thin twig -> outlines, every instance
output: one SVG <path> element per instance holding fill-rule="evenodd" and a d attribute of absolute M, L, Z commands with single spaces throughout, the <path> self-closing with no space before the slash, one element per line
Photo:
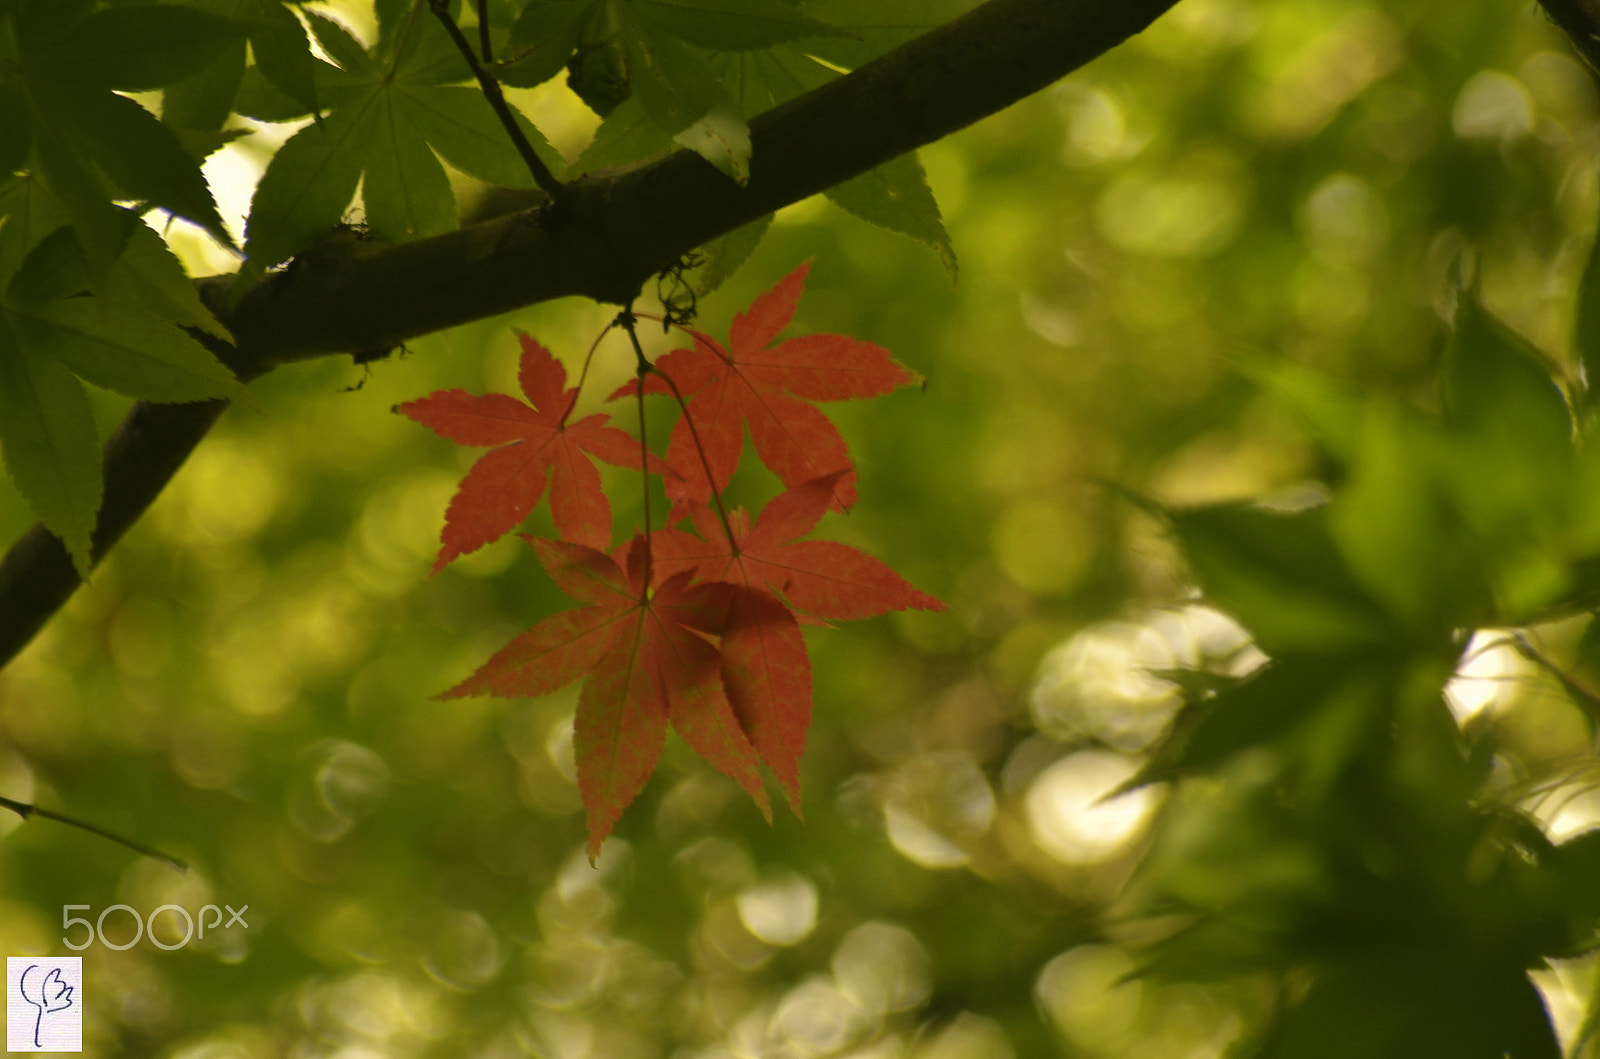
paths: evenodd
<path fill-rule="evenodd" d="M 0 797 L 0 807 L 12 811 L 25 820 L 34 816 L 59 822 L 91 833 L 123 846 L 135 852 L 164 862 L 181 872 L 187 872 L 187 864 L 182 860 L 141 844 L 93 824 L 31 804 Z"/>
<path fill-rule="evenodd" d="M 488 0 L 478 0 L 477 10 L 478 14 L 478 25 L 480 40 L 481 61 L 485 66 L 492 65 L 494 61 L 490 33 L 490 27 L 488 15 Z"/>
<path fill-rule="evenodd" d="M 591 344 L 587 353 L 578 379 L 575 385 L 576 393 L 573 400 L 564 413 L 561 422 L 564 427 L 567 419 L 575 408 L 579 399 L 594 357 L 599 345 L 604 338 L 617 323 L 614 319 L 600 333 Z"/>
<path fill-rule="evenodd" d="M 1537 648 L 1525 632 L 1519 629 L 1511 632 L 1507 640 L 1518 653 L 1552 675 L 1574 703 L 1594 721 L 1600 724 L 1600 695 L 1566 672 Z"/>
<path fill-rule="evenodd" d="M 429 0 L 430 8 L 443 25 L 474 74 L 482 91 L 499 119 L 538 186 L 557 202 L 566 202 L 571 196 L 566 185 L 559 181 L 533 150 L 532 146 L 517 124 L 513 113 L 497 81 L 487 72 L 459 27 L 449 13 L 447 0 Z"/>

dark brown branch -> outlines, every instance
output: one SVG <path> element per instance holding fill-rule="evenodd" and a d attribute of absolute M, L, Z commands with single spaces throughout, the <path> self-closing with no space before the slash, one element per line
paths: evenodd
<path fill-rule="evenodd" d="M 1589 0 L 1539 0 L 1540 5 L 1546 13 L 1568 36 L 1579 53 L 1595 71 L 1600 71 L 1600 6 Z"/>
<path fill-rule="evenodd" d="M 353 247 L 348 257 L 270 274 L 222 316 L 240 343 L 227 360 L 242 377 L 255 377 L 279 364 L 337 353 L 387 348 L 419 336 L 562 296 L 577 295 L 625 305 L 650 277 L 688 251 L 763 215 L 833 186 L 988 116 L 1055 81 L 1143 29 L 1178 0 L 992 0 L 844 77 L 752 120 L 752 178 L 740 188 L 691 152 L 679 151 L 655 162 L 569 184 L 567 200 L 397 247 Z M 220 406 L 140 406 L 108 444 L 105 461 L 107 492 L 94 542 L 97 559 L 140 516 L 219 414 Z M 0 564 L 0 666 L 9 661 L 78 585 L 78 579 L 59 544 L 35 526 Z M 223 309 L 232 276 L 199 281 L 214 307 Z"/>
<path fill-rule="evenodd" d="M 343 264 L 269 275 L 225 320 L 241 341 L 241 362 L 255 369 L 332 353 L 378 348 L 557 297 L 579 295 L 622 305 L 636 295 L 646 280 L 684 253 L 728 231 L 965 127 L 1044 87 L 1142 29 L 1177 0 L 991 0 L 967 15 L 752 121 L 752 176 L 741 188 L 689 151 L 678 151 L 650 164 L 574 182 L 571 202 L 487 221 L 455 232 L 390 248 L 369 249 Z"/>
<path fill-rule="evenodd" d="M 98 524 L 92 536 L 92 557 L 97 564 L 153 501 L 213 425 L 228 403 L 221 400 L 194 404 L 136 404 L 107 443 L 102 461 L 106 486 Z M 60 539 L 35 523 L 0 561 L 0 666 L 16 655 L 75 590 L 80 581 Z"/>

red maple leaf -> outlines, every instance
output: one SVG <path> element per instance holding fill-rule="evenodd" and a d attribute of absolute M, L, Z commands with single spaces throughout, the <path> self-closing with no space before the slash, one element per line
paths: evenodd
<path fill-rule="evenodd" d="M 462 481 L 447 510 L 441 549 L 432 569 L 436 573 L 454 559 L 503 536 L 527 517 L 549 486 L 551 513 L 563 539 L 602 550 L 610 545 L 613 515 L 590 454 L 622 468 L 640 468 L 640 442 L 620 430 L 604 425 L 610 416 L 596 413 L 574 423 L 565 422 L 577 396 L 577 388 L 566 389 L 566 369 L 538 341 L 518 331 L 522 351 L 518 380 L 531 405 L 504 394 L 476 396 L 459 389 L 442 391 L 399 406 L 396 410 L 450 440 L 469 446 L 500 446 L 479 459 Z M 651 470 L 666 470 L 653 456 Z"/>
<path fill-rule="evenodd" d="M 723 680 L 737 716 L 761 757 L 772 770 L 799 815 L 799 764 L 812 714 L 810 666 L 795 611 L 837 621 L 864 618 L 902 609 L 945 610 L 943 602 L 914 588 L 880 560 L 839 542 L 794 540 L 811 531 L 826 510 L 845 472 L 835 472 L 792 488 L 767 503 L 752 528 L 744 510 L 729 513 L 730 538 L 713 511 L 704 504 L 690 504 L 690 513 L 702 538 L 674 528 L 654 533 L 655 576 L 668 580 L 690 573 L 709 582 L 729 582 L 733 590 L 723 631 Z"/>
<path fill-rule="evenodd" d="M 655 536 L 656 576 L 662 578 L 690 569 L 703 581 L 723 581 L 760 588 L 784 599 L 793 609 L 827 620 L 856 620 L 904 609 L 945 610 L 943 601 L 917 590 L 880 560 L 849 545 L 833 541 L 795 540 L 812 530 L 838 492 L 838 484 L 845 472 L 837 472 L 796 485 L 768 502 L 752 527 L 747 514 L 737 509 L 729 514 L 730 541 L 713 511 L 704 504 L 690 505 L 690 513 L 701 538 L 680 530 L 659 530 Z"/>
<path fill-rule="evenodd" d="M 699 331 L 690 330 L 695 347 L 673 351 L 660 359 L 655 369 L 670 378 L 685 399 L 691 424 L 680 418 L 672 432 L 665 460 L 678 477 L 666 480 L 668 498 L 705 501 L 728 484 L 740 460 L 746 423 L 761 461 L 789 486 L 840 471 L 830 505 L 843 511 L 856 501 L 853 468 L 845 443 L 830 420 L 809 402 L 880 396 L 916 381 L 917 375 L 894 361 L 884 347 L 838 334 L 809 335 L 770 345 L 794 316 L 810 264 L 803 264 L 753 303 L 731 323 L 729 349 Z M 653 374 L 646 381 L 646 393 L 671 394 L 671 388 Z M 634 393 L 635 382 L 618 389 L 616 397 Z M 714 482 L 707 482 L 707 464 Z"/>
<path fill-rule="evenodd" d="M 589 853 L 592 861 L 618 818 L 643 787 L 658 760 L 669 723 L 689 745 L 748 792 L 770 821 L 771 809 L 756 766 L 758 754 L 733 710 L 722 680 L 723 659 L 712 640 L 739 611 L 726 584 L 691 585 L 687 570 L 648 590 L 645 571 L 648 543 L 641 535 L 629 546 L 626 571 L 608 554 L 580 544 L 527 538 L 557 586 L 589 606 L 556 614 L 514 638 L 471 677 L 439 697 L 454 698 L 488 693 L 509 697 L 549 694 L 588 673 L 578 701 L 574 736 L 579 786 L 587 817 Z M 763 629 L 770 614 L 737 619 Z M 736 639 L 760 639 L 735 628 Z"/>
<path fill-rule="evenodd" d="M 722 632 L 722 676 L 730 704 L 757 753 L 772 770 L 795 814 L 800 815 L 799 765 L 810 724 L 812 707 L 812 680 L 806 645 L 794 615 L 784 603 L 761 589 L 730 584 L 728 609 Z"/>

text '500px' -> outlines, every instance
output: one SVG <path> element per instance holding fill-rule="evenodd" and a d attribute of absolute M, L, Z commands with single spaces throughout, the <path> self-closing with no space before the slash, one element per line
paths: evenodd
<path fill-rule="evenodd" d="M 194 938 L 204 938 L 207 930 L 228 929 L 236 926 L 248 928 L 244 915 L 250 906 L 246 905 L 236 910 L 231 906 L 204 905 L 195 917 L 182 907 L 174 904 L 160 905 L 143 918 L 135 908 L 125 904 L 114 904 L 103 909 L 95 920 L 71 915 L 75 911 L 92 909 L 92 905 L 63 905 L 63 928 L 69 933 L 61 939 L 63 944 L 75 951 L 86 949 L 96 941 L 110 949 L 124 950 L 136 945 L 147 933 L 152 944 L 161 949 L 170 951 L 185 947 Z M 132 924 L 132 937 L 117 943 L 107 939 L 104 926 L 108 916 L 118 912 L 124 913 Z M 164 941 L 156 935 L 156 921 L 163 913 L 170 914 L 174 924 L 182 923 L 183 937 L 176 942 Z M 68 936 L 75 925 L 82 925 L 86 932 L 81 941 L 76 942 Z M 223 917 L 224 909 L 228 915 L 225 922 Z"/>

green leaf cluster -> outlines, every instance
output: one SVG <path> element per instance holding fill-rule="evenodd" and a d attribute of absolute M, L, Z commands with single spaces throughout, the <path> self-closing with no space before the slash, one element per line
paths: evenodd
<path fill-rule="evenodd" d="M 1127 899 L 1143 913 L 1177 914 L 1184 925 L 1148 950 L 1146 972 L 1159 977 L 1205 980 L 1243 971 L 1310 971 L 1309 980 L 1270 1022 L 1254 1053 L 1265 1056 L 1560 1055 L 1552 1024 L 1527 972 L 1600 945 L 1600 868 L 1593 831 L 1556 846 L 1524 812 L 1492 768 L 1500 736 L 1491 718 L 1457 726 L 1443 693 L 1470 632 L 1511 628 L 1511 642 L 1554 674 L 1595 733 L 1593 694 L 1535 649 L 1526 632 L 1588 613 L 1595 605 L 1600 532 L 1594 500 L 1600 455 L 1573 410 L 1584 406 L 1583 383 L 1565 379 L 1539 352 L 1463 293 L 1430 390 L 1411 401 L 1341 386 L 1285 361 L 1256 359 L 1246 369 L 1269 394 L 1297 412 L 1319 445 L 1331 484 L 1328 500 L 1291 511 L 1244 503 L 1171 511 L 1166 515 L 1206 599 L 1251 628 L 1269 661 L 1245 676 L 1173 674 L 1185 703 L 1132 786 L 1181 779 Z M 1584 296 L 1600 282 L 1591 267 Z M 1583 644 L 1597 641 L 1593 620 Z"/>
<path fill-rule="evenodd" d="M 201 302 L 181 266 L 139 215 L 154 209 L 193 222 L 225 245 L 231 244 L 190 143 L 124 93 L 147 91 L 197 76 L 231 50 L 242 52 L 246 25 L 195 7 L 155 4 L 99 9 L 83 0 L 16 0 L 0 7 L 0 338 L 0 440 L 8 470 L 43 522 L 64 540 L 81 574 L 91 566 L 90 539 L 101 495 L 97 434 L 83 382 L 149 401 L 191 401 L 236 395 L 240 385 L 195 334 L 227 335 Z"/>

